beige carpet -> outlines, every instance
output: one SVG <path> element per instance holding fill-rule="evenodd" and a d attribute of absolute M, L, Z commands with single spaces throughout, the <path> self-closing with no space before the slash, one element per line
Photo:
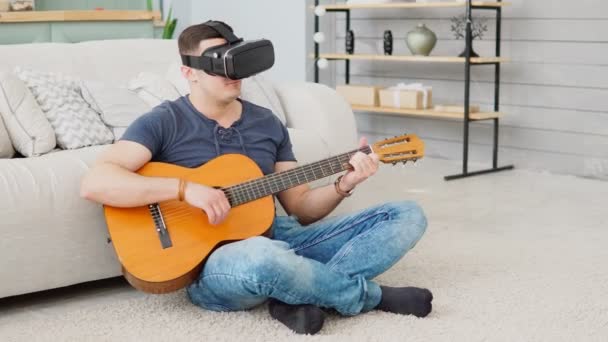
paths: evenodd
<path fill-rule="evenodd" d="M 518 170 L 452 182 L 443 182 L 441 176 L 457 170 L 457 163 L 429 159 L 415 168 L 383 168 L 379 175 L 365 185 L 376 189 L 374 198 L 352 197 L 359 207 L 385 200 L 411 198 L 420 201 L 427 212 L 430 224 L 427 233 L 415 249 L 404 260 L 377 280 L 383 284 L 422 286 L 430 288 L 435 296 L 433 314 L 423 319 L 375 312 L 352 318 L 330 317 L 321 333 L 315 336 L 296 336 L 269 317 L 264 307 L 249 312 L 229 313 L 205 312 L 190 304 L 182 292 L 161 296 L 143 295 L 116 281 L 103 282 L 84 288 L 0 301 L 0 341 L 217 341 L 281 341 L 285 340 L 390 341 L 607 341 L 608 336 L 608 212 L 606 203 L 608 183 Z"/>

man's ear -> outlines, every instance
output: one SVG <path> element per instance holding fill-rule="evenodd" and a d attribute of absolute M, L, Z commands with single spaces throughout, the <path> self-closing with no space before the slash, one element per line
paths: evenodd
<path fill-rule="evenodd" d="M 191 82 L 196 82 L 198 81 L 198 77 L 196 72 L 190 67 L 182 65 L 180 68 L 182 74 L 184 78 Z"/>

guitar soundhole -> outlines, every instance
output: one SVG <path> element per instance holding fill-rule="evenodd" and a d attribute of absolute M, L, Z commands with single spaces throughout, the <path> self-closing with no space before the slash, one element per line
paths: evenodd
<path fill-rule="evenodd" d="M 155 230 L 156 230 L 160 240 L 161 246 L 164 249 L 172 247 L 172 242 L 163 217 L 161 209 L 158 203 L 148 205 L 148 208 L 153 219 L 155 226 Z"/>

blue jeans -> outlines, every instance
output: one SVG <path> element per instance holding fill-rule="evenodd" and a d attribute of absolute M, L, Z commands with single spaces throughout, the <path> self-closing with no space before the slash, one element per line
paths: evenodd
<path fill-rule="evenodd" d="M 188 287 L 187 292 L 191 302 L 208 310 L 221 311 L 245 310 L 263 303 L 270 297 L 289 304 L 311 304 L 321 307 L 332 308 L 344 315 L 354 315 L 371 310 L 378 305 L 381 299 L 381 290 L 378 284 L 371 279 L 384 272 L 402 258 L 422 237 L 427 224 L 423 211 L 416 203 L 407 201 L 386 203 L 350 215 L 322 220 L 307 226 L 302 226 L 294 216 L 276 218 L 273 226 L 274 238 L 256 237 L 222 246 L 210 255 L 198 279 Z"/>

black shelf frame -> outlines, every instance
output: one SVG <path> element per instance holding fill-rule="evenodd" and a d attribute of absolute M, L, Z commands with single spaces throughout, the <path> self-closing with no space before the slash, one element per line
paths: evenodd
<path fill-rule="evenodd" d="M 496 15 L 496 33 L 495 56 L 500 58 L 501 32 L 501 26 L 502 6 L 476 6 L 472 4 L 472 0 L 467 0 L 466 5 L 466 14 L 465 55 L 464 72 L 465 76 L 464 93 L 463 145 L 462 162 L 462 172 L 460 173 L 446 176 L 443 178 L 447 181 L 513 169 L 514 165 L 498 166 L 499 124 L 499 118 L 488 119 L 493 121 L 493 138 L 492 167 L 487 169 L 473 171 L 469 171 L 468 165 L 469 159 L 469 139 L 470 125 L 471 121 L 480 121 L 470 119 L 470 96 L 471 66 L 482 66 L 493 65 L 495 70 L 494 75 L 494 111 L 499 112 L 500 96 L 500 62 L 471 63 L 472 41 L 472 10 L 494 10 Z M 315 55 L 314 70 L 314 82 L 319 84 L 319 68 L 317 64 L 320 54 L 319 49 L 319 45 L 316 41 L 314 44 Z M 351 23 L 350 9 L 327 9 L 326 12 L 344 12 L 346 17 L 346 32 L 350 31 Z M 350 59 L 344 59 L 345 63 L 345 84 L 350 84 Z M 315 33 L 319 31 L 319 16 L 314 15 L 314 27 Z M 315 0 L 315 8 L 319 5 L 320 0 Z M 495 0 L 500 3 L 503 0 Z"/>

